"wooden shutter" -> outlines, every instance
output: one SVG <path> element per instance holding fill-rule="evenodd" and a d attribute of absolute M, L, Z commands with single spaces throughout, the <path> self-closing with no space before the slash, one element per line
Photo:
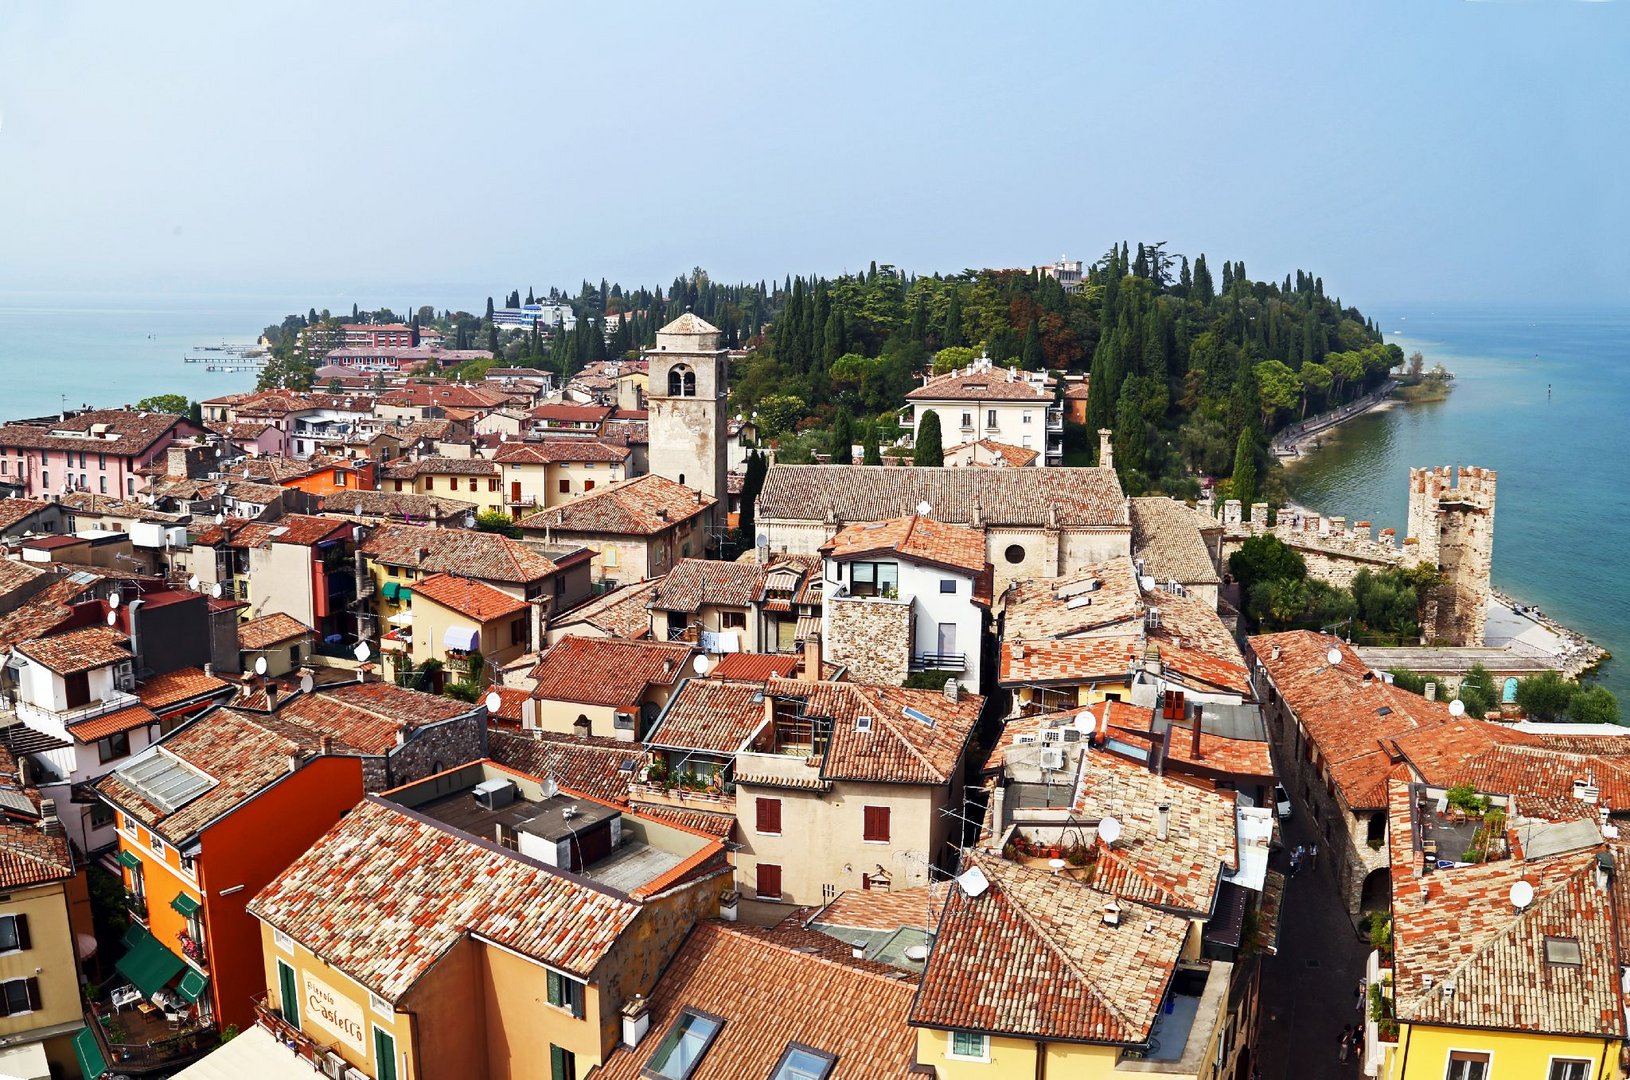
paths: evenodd
<path fill-rule="evenodd" d="M 778 899 L 782 896 L 781 875 L 781 867 L 777 865 L 758 863 L 756 870 L 756 894 L 759 899 Z"/>
<path fill-rule="evenodd" d="M 38 978 L 29 976 L 26 980 L 27 997 L 30 1010 L 36 1011 L 41 1009 L 41 998 Z"/>
<path fill-rule="evenodd" d="M 864 822 L 863 837 L 864 841 L 885 842 L 890 841 L 890 807 L 866 806 L 864 810 Z"/>
<path fill-rule="evenodd" d="M 27 950 L 31 948 L 31 940 L 27 915 L 19 914 L 14 917 L 16 938 L 20 950 Z"/>
<path fill-rule="evenodd" d="M 761 798 L 756 798 L 756 832 L 763 834 L 780 834 L 782 830 L 781 813 L 781 800 L 777 798 Z"/>

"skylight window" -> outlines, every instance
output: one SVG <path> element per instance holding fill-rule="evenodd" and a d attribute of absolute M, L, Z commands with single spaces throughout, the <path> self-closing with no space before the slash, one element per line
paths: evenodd
<path fill-rule="evenodd" d="M 688 1080 L 722 1028 L 725 1019 L 687 1008 L 677 1018 L 643 1070 L 644 1076 L 661 1078 L 665 1080 Z"/>
<path fill-rule="evenodd" d="M 789 1043 L 768 1080 L 827 1080 L 835 1067 L 836 1057 L 823 1051 L 796 1043 Z"/>
<path fill-rule="evenodd" d="M 1544 940 L 1545 959 L 1548 964 L 1570 966 L 1582 966 L 1582 950 L 1578 939 L 1569 937 L 1555 937 L 1547 936 Z"/>
<path fill-rule="evenodd" d="M 1376 711 L 1377 716 L 1385 716 L 1390 715 L 1392 711 L 1389 706 L 1381 706 Z"/>

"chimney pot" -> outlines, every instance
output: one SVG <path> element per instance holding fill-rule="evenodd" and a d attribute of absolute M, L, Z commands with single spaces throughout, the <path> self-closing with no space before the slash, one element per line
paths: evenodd
<path fill-rule="evenodd" d="M 1170 806 L 1166 804 L 1160 804 L 1157 808 L 1158 827 L 1157 834 L 1158 839 L 1163 841 L 1169 838 Z"/>
<path fill-rule="evenodd" d="M 854 941 L 851 946 L 851 957 L 856 960 L 861 960 L 865 959 L 866 945 L 865 941 Z"/>
<path fill-rule="evenodd" d="M 329 734 L 323 734 L 320 739 L 320 751 L 325 756 L 333 754 L 334 744 L 333 736 Z"/>
<path fill-rule="evenodd" d="M 637 1049 L 649 1029 L 650 1022 L 649 1013 L 649 1002 L 644 996 L 636 994 L 625 1003 L 622 1009 L 622 1043 L 630 1049 Z"/>

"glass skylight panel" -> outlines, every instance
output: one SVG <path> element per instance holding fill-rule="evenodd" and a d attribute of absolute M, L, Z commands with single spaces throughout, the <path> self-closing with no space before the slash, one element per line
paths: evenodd
<path fill-rule="evenodd" d="M 724 1021 L 691 1009 L 684 1009 L 674 1023 L 646 1067 L 646 1074 L 670 1080 L 686 1080 L 690 1076 L 718 1033 Z"/>

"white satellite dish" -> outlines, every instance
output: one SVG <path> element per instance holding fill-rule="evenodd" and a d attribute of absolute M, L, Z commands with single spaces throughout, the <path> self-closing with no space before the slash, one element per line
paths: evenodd
<path fill-rule="evenodd" d="M 915 963 L 920 963 L 925 962 L 929 955 L 929 947 L 920 943 L 907 947 L 904 954 L 906 959 Z"/>
<path fill-rule="evenodd" d="M 1332 666 L 1336 666 L 1340 664 L 1342 660 L 1342 653 L 1338 648 L 1332 647 L 1327 654 L 1327 661 Z"/>
<path fill-rule="evenodd" d="M 916 513 L 921 516 L 929 516 L 933 509 L 931 505 L 928 501 L 924 500 L 917 504 Z"/>
<path fill-rule="evenodd" d="M 966 896 L 976 898 L 988 890 L 990 882 L 979 867 L 975 864 L 956 878 L 956 882 Z"/>
<path fill-rule="evenodd" d="M 210 591 L 212 597 L 218 599 L 222 597 L 223 593 L 222 585 L 218 582 L 212 584 Z"/>
<path fill-rule="evenodd" d="M 1449 702 L 1448 709 L 1451 715 L 1455 717 L 1460 717 L 1464 715 L 1466 710 L 1464 702 L 1458 699 Z"/>
<path fill-rule="evenodd" d="M 254 664 L 254 671 L 257 676 L 265 676 L 267 672 L 268 668 L 267 660 L 264 656 L 256 657 Z"/>
<path fill-rule="evenodd" d="M 705 676 L 708 672 L 710 668 L 710 663 L 706 655 L 699 654 L 693 658 L 692 665 L 694 670 L 698 675 Z"/>
<path fill-rule="evenodd" d="M 215 524 L 224 524 L 225 518 L 224 513 L 218 513 L 215 517 Z"/>
<path fill-rule="evenodd" d="M 1509 894 L 1512 905 L 1519 910 L 1526 909 L 1534 900 L 1534 887 L 1525 880 L 1519 880 L 1512 885 Z"/>
<path fill-rule="evenodd" d="M 190 590 L 195 592 L 199 590 L 200 580 L 195 574 L 188 579 L 187 585 Z"/>
<path fill-rule="evenodd" d="M 107 625 L 111 627 L 116 625 L 118 621 L 118 615 L 116 611 L 110 610 L 107 614 L 106 619 Z"/>
<path fill-rule="evenodd" d="M 299 686 L 302 693 L 311 693 L 315 685 L 313 677 L 309 674 L 304 674 L 300 677 Z"/>
<path fill-rule="evenodd" d="M 1118 819 L 1106 815 L 1100 822 L 1098 828 L 1098 838 L 1108 845 L 1113 845 L 1122 835 L 1122 826 Z"/>
<path fill-rule="evenodd" d="M 484 702 L 485 706 L 490 714 L 496 714 L 500 709 L 502 705 L 502 699 L 500 694 L 495 691 L 488 693 L 485 697 Z"/>
<path fill-rule="evenodd" d="M 546 800 L 554 797 L 559 791 L 559 787 L 552 774 L 545 777 L 540 787 L 542 798 Z"/>
<path fill-rule="evenodd" d="M 115 592 L 109 596 L 108 601 L 110 608 L 117 608 L 121 602 L 121 593 Z"/>
<path fill-rule="evenodd" d="M 367 661 L 371 652 L 367 642 L 359 642 L 353 651 L 353 655 L 359 663 Z"/>

